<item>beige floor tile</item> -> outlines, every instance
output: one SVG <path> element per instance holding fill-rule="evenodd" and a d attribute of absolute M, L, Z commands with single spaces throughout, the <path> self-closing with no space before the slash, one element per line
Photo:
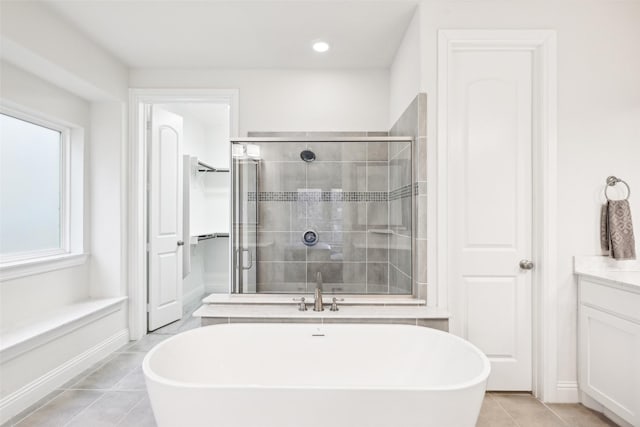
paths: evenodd
<path fill-rule="evenodd" d="M 116 392 L 107 392 L 101 397 L 71 420 L 71 422 L 64 427 L 110 427 L 114 426 L 125 417 L 134 406 L 147 396 L 145 391 L 118 391 Z"/>
<path fill-rule="evenodd" d="M 152 333 L 147 335 L 146 335 L 139 340 L 131 343 L 121 351 L 125 352 L 136 352 L 145 353 L 152 349 L 154 346 L 172 336 L 171 334 L 158 334 Z"/>
<path fill-rule="evenodd" d="M 141 365 L 128 374 L 117 383 L 114 385 L 113 389 L 118 390 L 146 390 L 146 384 L 144 375 Z"/>
<path fill-rule="evenodd" d="M 497 402 L 490 394 L 487 394 L 484 399 L 476 426 L 477 427 L 517 427 L 517 425 L 512 418 Z"/>
<path fill-rule="evenodd" d="M 78 414 L 102 396 L 102 392 L 91 390 L 66 390 L 54 399 L 15 425 L 21 427 L 52 427 L 63 426 Z"/>
<path fill-rule="evenodd" d="M 618 425 L 607 418 L 602 414 L 592 410 L 580 404 L 547 404 L 548 407 L 565 422 L 570 426 L 575 427 L 615 427 Z"/>
<path fill-rule="evenodd" d="M 5 427 L 14 425 L 22 420 L 51 401 L 65 390 L 57 389 L 50 393 L 46 396 L 26 409 L 2 424 L 2 427 Z"/>
<path fill-rule="evenodd" d="M 157 425 L 148 397 L 145 397 L 129 412 L 121 422 L 116 425 L 121 427 L 156 427 Z"/>
<path fill-rule="evenodd" d="M 140 366 L 144 357 L 144 353 L 119 353 L 111 360 L 103 366 L 69 388 L 74 389 L 95 389 L 99 390 L 110 389 L 130 373 Z"/>
<path fill-rule="evenodd" d="M 179 328 L 179 332 L 182 332 L 200 327 L 201 323 L 201 318 L 199 317 L 193 317 L 191 316 L 184 319 L 183 320 Z"/>
<path fill-rule="evenodd" d="M 566 427 L 566 424 L 540 402 L 529 394 L 506 394 L 498 393 L 491 396 L 498 402 L 520 427 Z"/>

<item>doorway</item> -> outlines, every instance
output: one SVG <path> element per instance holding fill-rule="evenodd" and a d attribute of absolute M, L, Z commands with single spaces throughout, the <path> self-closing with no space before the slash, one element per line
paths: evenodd
<path fill-rule="evenodd" d="M 129 274 L 131 339 L 138 339 L 148 332 L 180 320 L 189 309 L 197 306 L 206 293 L 229 291 L 229 271 L 230 179 L 229 175 L 230 147 L 229 139 L 237 135 L 237 104 L 238 92 L 234 90 L 145 90 L 132 90 L 131 102 L 132 148 L 130 155 L 132 168 L 130 202 L 130 250 L 132 255 Z"/>
<path fill-rule="evenodd" d="M 555 291 L 553 287 L 555 268 L 555 72 L 555 32 L 542 30 L 440 30 L 439 35 L 438 80 L 438 217 L 438 294 L 443 295 L 451 314 L 450 331 L 474 343 L 487 354 L 493 365 L 487 389 L 529 391 L 542 400 L 554 400 L 557 394 L 556 357 Z"/>

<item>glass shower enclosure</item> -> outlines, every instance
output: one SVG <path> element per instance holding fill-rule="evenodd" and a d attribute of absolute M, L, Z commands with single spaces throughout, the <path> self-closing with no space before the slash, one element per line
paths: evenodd
<path fill-rule="evenodd" d="M 328 294 L 412 294 L 412 246 L 415 181 L 413 177 L 413 139 L 406 137 L 361 137 L 357 138 L 240 138 L 232 141 L 232 292 L 245 294 L 258 293 L 278 293 L 293 294 L 313 292 L 318 271 L 322 275 L 324 292 Z"/>

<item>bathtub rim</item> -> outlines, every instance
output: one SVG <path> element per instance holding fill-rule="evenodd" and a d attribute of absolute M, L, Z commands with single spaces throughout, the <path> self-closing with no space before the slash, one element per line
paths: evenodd
<path fill-rule="evenodd" d="M 287 323 L 227 323 L 223 324 L 209 325 L 196 328 L 176 334 L 155 345 L 145 356 L 142 363 L 142 367 L 145 379 L 164 385 L 181 388 L 236 390 L 309 390 L 326 391 L 333 390 L 356 391 L 420 391 L 424 392 L 441 391 L 453 391 L 470 389 L 487 382 L 491 369 L 490 361 L 482 351 L 470 342 L 462 338 L 446 332 L 431 328 L 411 325 L 391 324 L 333 324 L 325 325 L 321 324 Z M 446 335 L 448 339 L 452 339 L 466 346 L 476 353 L 481 359 L 483 366 L 482 372 L 469 381 L 436 387 L 420 386 L 405 386 L 401 387 L 389 386 L 337 386 L 291 385 L 286 386 L 274 385 L 247 384 L 243 385 L 233 384 L 203 384 L 167 379 L 154 372 L 150 367 L 150 360 L 156 352 L 160 350 L 164 345 L 180 336 L 197 333 L 204 328 L 223 327 L 248 327 L 255 326 L 264 327 L 283 326 L 332 327 L 343 326 L 365 326 L 369 327 L 380 326 L 398 328 L 418 328 L 425 329 L 430 333 Z"/>

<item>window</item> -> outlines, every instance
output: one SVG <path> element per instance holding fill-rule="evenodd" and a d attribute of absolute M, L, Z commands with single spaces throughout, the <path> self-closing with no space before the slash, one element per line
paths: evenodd
<path fill-rule="evenodd" d="M 5 268 L 82 253 L 82 217 L 75 216 L 77 224 L 70 224 L 71 212 L 82 212 L 82 196 L 72 199 L 73 194 L 82 194 L 83 183 L 82 170 L 83 145 L 81 129 L 67 127 L 2 107 L 0 114 L 0 267 L 3 271 L 2 278 L 6 278 Z M 11 275 L 16 277 L 32 274 L 28 272 Z"/>
<path fill-rule="evenodd" d="M 44 253 L 50 254 L 65 250 L 63 218 L 64 212 L 64 155 L 65 149 L 62 131 L 26 121 L 4 114 L 0 114 L 0 191 L 2 195 L 0 199 L 0 253 L 3 258 L 12 257 L 22 258 Z"/>

